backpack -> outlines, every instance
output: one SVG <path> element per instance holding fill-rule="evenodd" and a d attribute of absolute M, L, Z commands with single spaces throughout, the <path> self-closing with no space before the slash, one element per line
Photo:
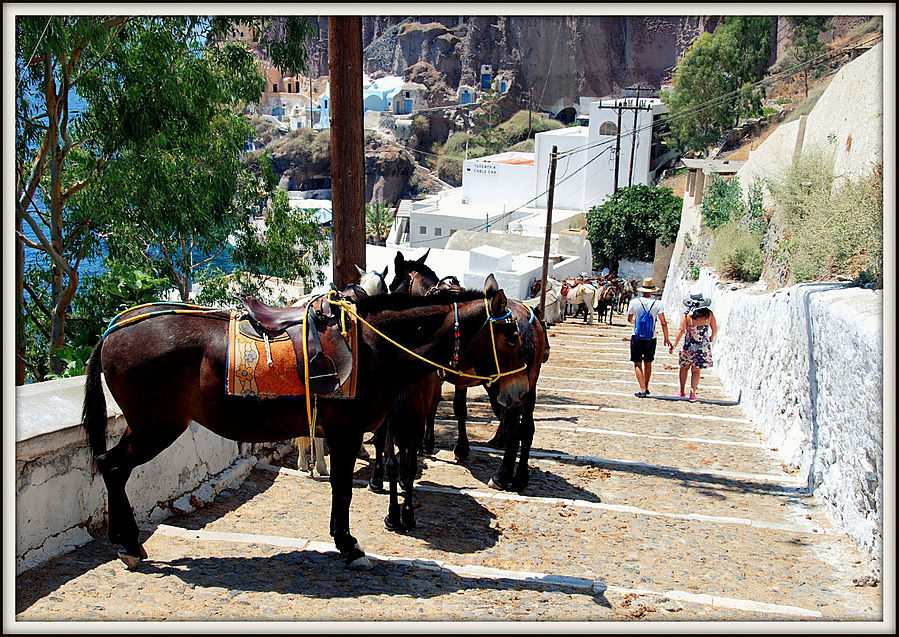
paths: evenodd
<path fill-rule="evenodd" d="M 655 337 L 654 330 L 654 318 L 651 312 L 651 310 L 654 304 L 654 299 L 650 307 L 650 311 L 646 309 L 641 299 L 640 303 L 644 310 L 639 314 L 635 324 L 634 336 L 641 340 L 650 340 Z"/>

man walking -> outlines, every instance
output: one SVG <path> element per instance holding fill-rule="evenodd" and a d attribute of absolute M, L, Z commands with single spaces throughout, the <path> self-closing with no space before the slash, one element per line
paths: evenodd
<path fill-rule="evenodd" d="M 653 277 L 646 277 L 636 291 L 642 294 L 631 300 L 628 311 L 628 323 L 635 324 L 630 346 L 631 360 L 634 364 L 635 373 L 640 389 L 634 396 L 643 398 L 650 394 L 648 389 L 656 347 L 656 323 L 660 323 L 664 338 L 664 344 L 670 347 L 671 343 L 661 300 L 653 298 L 653 294 L 660 290 L 654 284 Z"/>

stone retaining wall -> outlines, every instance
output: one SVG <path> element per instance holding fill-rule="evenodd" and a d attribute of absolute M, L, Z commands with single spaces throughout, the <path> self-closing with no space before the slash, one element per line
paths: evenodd
<path fill-rule="evenodd" d="M 756 286 L 720 283 L 712 268 L 702 268 L 699 281 L 688 281 L 673 265 L 663 297 L 670 323 L 678 322 L 683 300 L 691 290 L 700 290 L 710 298 L 720 331 L 713 348 L 715 371 L 732 396 L 741 396 L 741 404 L 752 421 L 788 466 L 796 469 L 818 501 L 826 504 L 833 523 L 849 534 L 874 561 L 879 563 L 882 550 L 884 489 L 883 418 L 883 291 L 851 288 L 839 283 L 801 284 L 768 293 Z"/>
<path fill-rule="evenodd" d="M 16 573 L 20 572 L 91 541 L 92 535 L 105 532 L 106 512 L 106 491 L 102 478 L 95 470 L 85 433 L 80 423 L 85 377 L 81 376 L 23 386 L 16 389 Z M 292 450 L 293 444 L 288 442 L 272 445 L 252 445 L 226 440 L 193 422 L 176 442 L 153 460 L 135 469 L 126 488 L 138 522 L 159 522 L 175 512 L 188 512 L 211 501 L 219 492 L 242 481 L 259 459 L 270 461 Z M 108 419 L 106 448 L 111 448 L 120 438 L 126 425 L 120 409 L 106 390 Z"/>

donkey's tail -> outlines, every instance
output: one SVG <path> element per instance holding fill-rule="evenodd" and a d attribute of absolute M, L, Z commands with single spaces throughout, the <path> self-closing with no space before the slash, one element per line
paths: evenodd
<path fill-rule="evenodd" d="M 107 415 L 106 402 L 101 380 L 101 354 L 103 342 L 102 337 L 93 350 L 87 364 L 86 371 L 85 396 L 83 405 L 82 424 L 86 431 L 89 442 L 94 458 L 106 452 L 106 435 Z"/>

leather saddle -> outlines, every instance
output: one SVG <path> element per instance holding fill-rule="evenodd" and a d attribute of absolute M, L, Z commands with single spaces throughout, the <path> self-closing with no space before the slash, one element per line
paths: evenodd
<path fill-rule="evenodd" d="M 294 347 L 300 379 L 305 381 L 303 334 L 304 323 L 308 322 L 306 345 L 308 356 L 309 377 L 308 381 L 309 391 L 313 394 L 325 395 L 334 393 L 342 386 L 352 372 L 354 362 L 351 348 L 341 333 L 339 319 L 333 312 L 330 304 L 324 296 L 310 298 L 303 306 L 279 308 L 269 306 L 255 298 L 235 293 L 234 297 L 242 302 L 247 312 L 247 320 L 241 324 L 250 326 L 257 332 L 256 337 L 274 339 L 288 335 Z"/>

